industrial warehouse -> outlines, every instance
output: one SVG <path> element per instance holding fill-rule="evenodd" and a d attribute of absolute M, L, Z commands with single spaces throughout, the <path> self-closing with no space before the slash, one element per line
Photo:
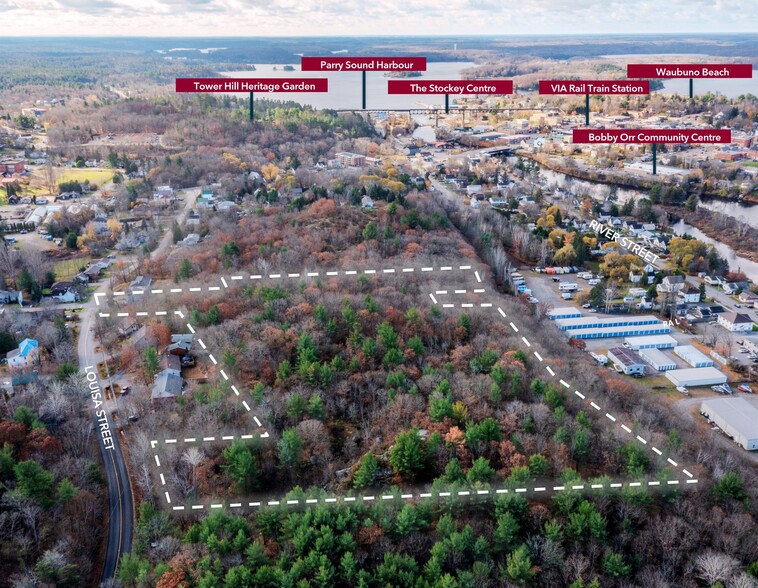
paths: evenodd
<path fill-rule="evenodd" d="M 723 384 L 727 382 L 727 376 L 723 373 L 714 367 L 704 367 L 700 368 L 674 369 L 666 371 L 666 377 L 673 382 L 675 386 L 692 387 L 718 385 Z"/>
<path fill-rule="evenodd" d="M 640 356 L 657 371 L 662 371 L 673 370 L 677 368 L 677 365 L 675 361 L 667 356 L 664 352 L 660 351 L 659 348 L 643 348 L 638 351 Z"/>
<path fill-rule="evenodd" d="M 701 368 L 713 366 L 714 361 L 691 345 L 676 346 L 673 351 L 675 355 L 681 358 L 693 367 L 696 368 Z"/>
<path fill-rule="evenodd" d="M 625 338 L 624 342 L 630 349 L 637 350 L 652 348 L 662 349 L 667 348 L 674 348 L 679 344 L 674 338 L 669 335 L 653 335 L 655 336 L 631 337 Z"/>
<path fill-rule="evenodd" d="M 739 446 L 747 450 L 758 450 L 758 409 L 744 398 L 738 397 L 730 398 L 713 398 L 702 401 L 700 413 L 711 421 L 717 426 Z"/>
<path fill-rule="evenodd" d="M 559 329 L 574 338 L 581 339 L 624 337 L 638 335 L 653 335 L 669 333 L 670 327 L 652 315 L 645 315 L 620 318 L 613 317 L 609 318 L 583 317 L 561 318 L 555 318 L 555 322 Z M 569 309 L 560 309 L 565 315 Z"/>

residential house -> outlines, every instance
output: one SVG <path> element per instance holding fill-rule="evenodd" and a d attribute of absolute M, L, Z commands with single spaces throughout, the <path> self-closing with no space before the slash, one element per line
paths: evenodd
<path fill-rule="evenodd" d="M 23 291 L 12 291 L 0 290 L 0 304 L 16 303 L 22 306 L 23 302 Z"/>
<path fill-rule="evenodd" d="M 694 304 L 700 302 L 700 293 L 699 289 L 690 284 L 685 284 L 684 287 L 677 292 L 677 304 Z"/>
<path fill-rule="evenodd" d="M 218 203 L 216 207 L 217 211 L 222 212 L 231 211 L 235 211 L 239 209 L 238 205 L 231 201 L 226 200 Z M 295 193 L 295 189 L 292 190 L 293 194 Z"/>
<path fill-rule="evenodd" d="M 643 275 L 644 274 L 636 274 L 634 271 L 630 270 L 629 275 L 629 281 L 634 284 L 640 283 L 642 281 Z"/>
<path fill-rule="evenodd" d="M 167 185 L 157 186 L 153 192 L 153 200 L 172 199 L 174 196 L 174 191 L 171 187 Z"/>
<path fill-rule="evenodd" d="M 657 272 L 656 268 L 650 264 L 646 264 L 643 270 L 646 277 L 646 281 L 648 285 L 653 284 L 655 280 L 655 276 Z"/>
<path fill-rule="evenodd" d="M 677 293 L 684 288 L 685 280 L 683 276 L 677 275 L 672 275 L 668 276 L 665 276 L 660 284 L 658 284 L 656 288 L 659 294 L 673 294 Z"/>
<path fill-rule="evenodd" d="M 50 297 L 55 299 L 61 303 L 70 303 L 77 302 L 81 299 L 79 293 L 74 286 L 74 283 L 70 281 L 66 281 L 62 282 L 56 282 L 51 287 L 51 295 Z"/>
<path fill-rule="evenodd" d="M 189 246 L 193 246 L 198 245 L 201 239 L 199 233 L 189 233 L 183 240 L 179 242 L 180 245 Z"/>
<path fill-rule="evenodd" d="M 749 288 L 749 284 L 746 282 L 728 282 L 726 283 L 722 283 L 722 290 L 728 295 L 735 295 L 738 291 L 741 292 Z"/>
<path fill-rule="evenodd" d="M 717 319 L 719 325 L 720 325 L 730 332 L 748 332 L 752 330 L 753 326 L 753 322 L 747 314 L 731 312 L 729 313 L 724 313 L 719 315 Z"/>
<path fill-rule="evenodd" d="M 11 369 L 22 369 L 34 364 L 39 358 L 39 345 L 37 341 L 32 339 L 26 338 L 21 343 L 19 347 L 7 353 L 6 357 L 8 364 Z"/>
<path fill-rule="evenodd" d="M 165 348 L 165 352 L 170 355 L 177 356 L 183 356 L 189 353 L 191 349 L 191 343 L 183 340 L 178 340 L 180 341 L 173 342 Z"/>
<path fill-rule="evenodd" d="M 140 275 L 130 283 L 127 289 L 127 298 L 129 302 L 134 302 L 137 296 L 145 293 L 152 283 L 152 278 L 149 276 L 144 276 Z"/>
<path fill-rule="evenodd" d="M 466 190 L 467 196 L 470 198 L 477 198 L 481 196 L 483 192 L 482 191 L 482 186 L 478 184 L 467 185 Z"/>
<path fill-rule="evenodd" d="M 181 361 L 180 356 L 168 353 L 161 356 L 160 362 L 160 366 L 163 371 L 169 371 L 173 374 L 179 376 L 181 375 Z"/>
<path fill-rule="evenodd" d="M 375 207 L 373 199 L 368 196 L 369 195 L 366 195 L 362 197 L 361 202 L 361 207 L 364 209 L 372 209 Z"/>
<path fill-rule="evenodd" d="M 151 392 L 151 397 L 154 409 L 163 405 L 175 401 L 177 397 L 181 395 L 185 384 L 183 378 L 173 370 L 169 369 L 165 369 L 157 374 Z"/>
<path fill-rule="evenodd" d="M 745 303 L 750 305 L 758 301 L 758 296 L 749 290 L 744 290 L 739 294 L 738 299 L 741 303 Z"/>
<path fill-rule="evenodd" d="M 139 328 L 139 323 L 132 317 L 124 317 L 118 327 L 118 331 L 121 336 L 128 336 L 136 332 Z"/>

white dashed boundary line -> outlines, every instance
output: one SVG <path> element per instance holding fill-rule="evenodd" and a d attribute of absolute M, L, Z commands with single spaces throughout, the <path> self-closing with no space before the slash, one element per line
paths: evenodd
<path fill-rule="evenodd" d="M 351 276 L 360 274 L 369 275 L 378 273 L 387 274 L 396 274 L 396 268 L 388 268 L 380 270 L 365 269 L 361 272 L 355 270 L 328 271 L 323 273 L 327 276 Z M 265 276 L 261 274 L 248 276 L 250 280 L 273 279 L 281 279 L 284 274 L 289 278 L 300 278 L 302 273 L 272 273 Z M 623 423 L 619 423 L 616 417 L 606 411 L 605 416 L 613 423 L 617 424 L 626 432 L 633 436 L 632 430 Z M 460 308 L 472 308 L 476 306 L 483 308 L 493 308 L 493 303 L 459 303 Z M 435 305 L 440 304 L 434 294 L 440 296 L 450 295 L 448 290 L 438 290 L 428 294 Z M 400 273 L 413 273 L 418 269 L 412 267 L 400 268 Z M 648 440 L 637 434 L 634 439 L 644 445 L 648 445 Z M 306 277 L 319 277 L 323 272 L 305 272 Z M 690 482 L 694 480 L 693 474 L 683 468 L 682 470 Z M 245 275 L 234 275 L 229 278 L 234 281 L 245 280 Z M 546 370 L 553 377 L 558 376 L 550 365 L 545 365 Z M 420 272 L 435 272 L 435 267 L 421 267 Z M 528 349 L 532 346 L 525 335 L 520 338 Z M 469 294 L 466 289 L 452 290 L 452 294 Z M 590 406 L 598 411 L 602 411 L 601 407 L 593 401 L 589 401 Z M 513 321 L 508 321 L 509 326 L 518 334 L 519 329 Z M 571 387 L 569 383 L 559 377 L 559 383 L 567 389 Z M 656 446 L 650 446 L 651 450 L 659 456 L 664 455 Z M 207 291 L 219 291 L 222 287 L 216 286 L 206 286 Z M 451 303 L 442 303 L 442 308 L 455 308 L 457 304 Z M 495 307 L 503 319 L 508 317 L 501 307 Z M 586 402 L 586 396 L 575 389 L 574 394 Z M 188 292 L 201 292 L 203 288 L 197 287 L 189 287 Z M 169 311 L 154 311 L 155 316 L 166 316 Z M 452 266 L 441 266 L 438 271 L 452 271 Z M 171 288 L 170 293 L 182 293 L 184 288 Z M 152 289 L 150 294 L 162 294 L 165 290 L 159 289 Z M 545 361 L 537 351 L 533 351 L 534 356 L 541 362 Z M 458 270 L 471 270 L 471 265 L 460 265 Z M 478 271 L 474 271 L 477 283 L 481 283 L 482 279 Z M 478 288 L 471 291 L 476 294 L 484 293 L 486 289 Z M 128 292 L 112 292 L 113 296 L 126 296 Z M 667 458 L 668 462 L 675 467 L 680 467 L 671 458 Z M 225 278 L 220 277 L 224 288 L 229 288 Z M 96 305 L 99 305 L 99 297 L 107 294 L 95 294 Z M 134 316 L 150 316 L 145 312 L 136 312 Z M 132 295 L 145 294 L 145 291 L 131 291 Z M 247 402 L 243 400 L 243 405 L 248 412 L 251 410 Z M 218 363 L 213 355 L 208 355 L 214 365 Z M 225 381 L 229 379 L 222 369 L 221 374 Z M 204 350 L 207 346 L 198 338 L 199 343 Z M 175 314 L 185 318 L 181 311 L 174 311 Z M 129 313 L 117 313 L 116 316 L 129 316 Z M 98 313 L 103 317 L 111 316 L 110 313 Z M 188 327 L 193 334 L 195 330 L 188 322 Z M 235 394 L 239 396 L 237 389 L 232 385 Z M 527 488 L 515 490 L 526 492 Z M 259 422 L 256 416 L 255 421 Z"/>
<path fill-rule="evenodd" d="M 449 271 L 458 270 L 463 271 L 472 269 L 472 265 L 461 265 L 456 268 L 452 266 L 442 266 L 436 269 L 432 267 L 406 267 L 398 269 L 394 268 L 353 270 L 298 272 L 287 272 L 263 274 L 238 274 L 230 276 L 230 280 L 237 281 L 248 279 L 252 281 L 267 279 L 275 280 L 308 277 L 319 277 L 323 275 L 328 277 L 342 275 L 346 276 L 384 274 L 409 273 L 419 272 Z M 152 294 L 164 294 L 166 290 L 157 288 L 156 289 L 124 291 L 111 291 L 111 295 L 115 297 L 132 296 Z M 221 291 L 221 286 L 210 285 L 203 287 L 176 287 L 169 290 L 171 294 L 187 292 L 201 292 L 205 290 L 210 292 Z M 108 293 L 96 293 L 94 297 L 96 306 L 100 306 L 100 297 L 107 297 Z M 228 288 L 228 284 L 224 276 L 220 278 L 224 288 Z M 476 272 L 477 280 L 481 282 L 478 272 Z"/>
<path fill-rule="evenodd" d="M 648 488 L 664 486 L 663 482 L 656 480 L 630 482 L 608 482 L 601 484 L 578 483 L 550 486 L 529 486 L 509 488 L 464 489 L 466 490 L 403 493 L 399 491 L 391 494 L 337 495 L 294 499 L 283 497 L 241 502 L 213 502 L 205 504 L 183 505 L 172 506 L 172 511 L 198 511 L 222 508 L 235 509 L 258 509 L 273 506 L 305 506 L 323 504 L 346 504 L 367 503 L 379 501 L 411 501 L 415 500 L 474 497 L 496 497 L 500 495 L 535 493 L 533 494 L 567 491 L 593 492 L 599 490 L 621 490 L 625 488 Z M 666 481 L 665 486 L 674 486 L 687 487 L 699 483 L 699 479 L 672 479 Z"/>

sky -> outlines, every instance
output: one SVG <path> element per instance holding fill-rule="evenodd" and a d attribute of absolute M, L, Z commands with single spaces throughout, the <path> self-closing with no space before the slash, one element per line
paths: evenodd
<path fill-rule="evenodd" d="M 758 0 L 505 0 L 290 0 L 0 0 L 0 12 L 4 20 L 3 34 L 12 36 L 79 35 L 160 36 L 241 36 L 356 35 L 460 35 L 665 33 L 758 32 Z"/>

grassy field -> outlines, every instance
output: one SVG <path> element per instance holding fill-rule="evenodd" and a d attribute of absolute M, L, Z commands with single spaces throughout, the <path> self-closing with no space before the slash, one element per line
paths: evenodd
<path fill-rule="evenodd" d="M 101 186 L 112 179 L 114 171 L 109 169 L 77 168 L 56 168 L 56 185 L 62 182 L 77 180 L 82 183 L 89 179 L 90 184 L 95 184 Z M 48 191 L 45 185 L 44 174 L 43 168 L 39 167 L 32 171 L 30 181 L 28 193 L 36 195 L 47 195 Z"/>
<path fill-rule="evenodd" d="M 79 273 L 79 268 L 87 266 L 93 258 L 89 257 L 82 257 L 80 258 L 72 259 L 60 261 L 55 264 L 54 269 L 57 281 L 65 281 L 70 280 Z"/>

